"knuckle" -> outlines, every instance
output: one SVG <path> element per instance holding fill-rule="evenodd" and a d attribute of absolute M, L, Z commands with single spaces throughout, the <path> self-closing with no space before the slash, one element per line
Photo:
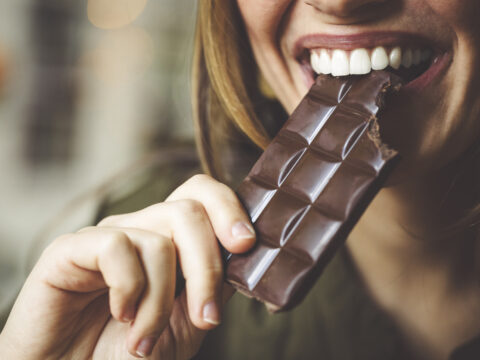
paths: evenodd
<path fill-rule="evenodd" d="M 44 249 L 42 253 L 42 257 L 48 257 L 55 254 L 66 246 L 71 240 L 73 236 L 73 234 L 64 234 L 56 238 Z"/>
<path fill-rule="evenodd" d="M 111 225 L 119 224 L 121 216 L 122 215 L 112 215 L 103 219 L 99 222 L 97 226 L 113 226 Z"/>
<path fill-rule="evenodd" d="M 196 200 L 190 199 L 187 199 L 183 200 L 179 200 L 174 203 L 176 207 L 177 212 L 181 215 L 199 215 L 203 216 L 205 215 L 205 211 L 204 207 L 202 203 Z"/>
<path fill-rule="evenodd" d="M 151 205 L 146 208 L 149 212 L 156 213 L 156 214 L 162 212 L 165 208 L 165 203 L 156 203 L 152 205 Z"/>
<path fill-rule="evenodd" d="M 205 174 L 198 174 L 194 175 L 188 180 L 187 181 L 188 184 L 198 185 L 199 184 L 212 183 L 210 182 L 216 181 L 213 178 Z"/>
<path fill-rule="evenodd" d="M 203 190 L 209 192 L 213 192 L 218 193 L 225 196 L 232 197 L 236 198 L 232 189 L 225 184 L 220 182 L 213 178 L 208 175 L 202 174 L 196 174 L 186 182 L 195 186 L 203 186 Z"/>
<path fill-rule="evenodd" d="M 65 245 L 65 243 L 70 242 L 74 234 L 68 233 L 69 234 L 64 234 L 58 237 L 53 241 L 52 242 L 49 247 L 61 247 Z"/>
<path fill-rule="evenodd" d="M 133 244 L 131 242 L 129 238 L 124 232 L 112 230 L 105 233 L 105 240 L 104 251 L 108 253 L 126 249 L 129 250 L 133 248 Z"/>
<path fill-rule="evenodd" d="M 93 231 L 98 228 L 95 226 L 88 226 L 84 227 L 78 230 L 76 233 L 81 233 Z"/>
<path fill-rule="evenodd" d="M 136 252 L 135 247 L 128 236 L 124 232 L 112 230 L 104 233 L 104 244 L 102 249 L 102 253 L 100 261 L 104 263 L 115 261 L 119 254 L 125 252 L 132 254 Z M 108 282 L 109 287 L 113 289 L 119 295 L 128 297 L 136 294 L 143 290 L 146 281 L 143 272 L 139 271 L 131 271 L 121 278 L 114 276 L 109 279 Z"/>
<path fill-rule="evenodd" d="M 211 184 L 217 181 L 207 175 L 203 174 L 196 174 L 191 177 L 181 185 L 175 190 L 173 192 L 167 199 L 167 201 L 172 201 L 179 200 L 183 198 L 188 198 L 193 191 L 198 191 L 200 186 L 203 190 L 208 189 Z"/>
<path fill-rule="evenodd" d="M 212 178 L 207 175 L 199 174 L 194 176 L 199 178 L 195 180 L 192 177 L 192 180 L 197 187 L 202 185 L 202 192 L 209 194 L 218 198 L 230 206 L 239 206 L 240 204 L 236 195 L 234 191 L 227 185 L 216 180 Z"/>

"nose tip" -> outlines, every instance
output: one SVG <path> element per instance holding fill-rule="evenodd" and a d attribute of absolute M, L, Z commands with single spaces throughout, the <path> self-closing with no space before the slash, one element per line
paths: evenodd
<path fill-rule="evenodd" d="M 337 17 L 350 17 L 354 16 L 358 13 L 367 11 L 371 8 L 372 12 L 377 5 L 382 5 L 389 0 L 309 0 L 305 3 L 311 6 L 323 13 Z"/>

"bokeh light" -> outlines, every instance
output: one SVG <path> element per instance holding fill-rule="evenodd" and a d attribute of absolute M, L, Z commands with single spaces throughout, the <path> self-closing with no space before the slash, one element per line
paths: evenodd
<path fill-rule="evenodd" d="M 89 21 L 98 28 L 107 29 L 117 29 L 132 23 L 144 10 L 148 0 L 88 0 L 87 11 Z"/>

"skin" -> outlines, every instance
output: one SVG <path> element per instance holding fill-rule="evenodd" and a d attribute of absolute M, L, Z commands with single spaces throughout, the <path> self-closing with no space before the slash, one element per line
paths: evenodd
<path fill-rule="evenodd" d="M 319 0 L 315 1 L 265 0 L 237 0 L 259 68 L 281 102 L 290 113 L 308 89 L 298 63 L 290 50 L 300 36 L 311 33 L 346 34 L 376 30 L 406 30 L 421 33 L 444 44 L 453 57 L 448 69 L 430 88 L 413 96 L 407 93 L 398 95 L 389 107 L 404 111 L 387 114 L 391 121 L 382 126 L 386 141 L 398 148 L 404 156 L 403 166 L 392 177 L 390 186 L 381 191 L 351 234 L 348 247 L 360 275 L 373 298 L 396 323 L 404 335 L 411 359 L 446 359 L 453 348 L 480 332 L 480 295 L 478 287 L 478 249 L 472 234 L 465 232 L 439 240 L 438 231 L 442 222 L 455 217 L 468 202 L 473 184 L 467 182 L 443 202 L 444 195 L 461 163 L 455 159 L 478 137 L 479 104 L 479 64 L 477 0 Z M 221 262 L 216 237 L 230 252 L 244 252 L 254 244 L 255 236 L 249 229 L 248 218 L 231 189 L 206 176 L 196 176 L 177 189 L 165 202 L 134 213 L 107 218 L 97 225 L 56 239 L 44 252 L 24 285 L 0 339 L 0 358 L 31 359 L 76 358 L 111 359 L 132 359 L 140 356 L 136 351 L 141 350 L 152 359 L 189 359 L 198 349 L 206 332 L 221 321 L 221 306 L 233 292 L 222 284 Z M 177 256 L 186 279 L 186 290 L 176 299 L 173 295 Z M 204 313 L 205 304 L 212 304 L 208 312 Z M 147 347 L 138 346 L 146 339 Z"/>
<path fill-rule="evenodd" d="M 479 251 L 475 233 L 465 231 L 441 239 L 443 225 L 458 217 L 470 206 L 475 186 L 472 176 L 451 191 L 449 197 L 445 197 L 465 163 L 460 156 L 479 138 L 480 110 L 480 70 L 479 23 L 475 20 L 480 12 L 480 6 L 476 0 L 382 0 L 313 0 L 307 1 L 237 0 L 246 26 L 257 63 L 264 77 L 288 112 L 292 112 L 308 89 L 308 83 L 293 50 L 295 42 L 303 36 L 311 34 L 347 35 L 379 31 L 406 31 L 423 36 L 442 46 L 452 58 L 448 68 L 423 90 L 413 92 L 403 91 L 389 102 L 382 127 L 383 140 L 400 151 L 403 157 L 401 165 L 391 177 L 387 187 L 380 192 L 352 232 L 347 245 L 363 281 L 374 299 L 392 318 L 402 331 L 411 353 L 409 358 L 430 359 L 445 359 L 456 346 L 480 333 Z"/>

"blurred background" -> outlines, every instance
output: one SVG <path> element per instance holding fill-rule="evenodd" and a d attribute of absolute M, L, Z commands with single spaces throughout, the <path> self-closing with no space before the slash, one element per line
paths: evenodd
<path fill-rule="evenodd" d="M 5 0 L 0 2 L 0 170 L 0 309 L 12 299 L 23 279 L 26 257 L 40 230 L 70 202 L 127 167 L 155 146 L 171 139 L 191 139 L 193 134 L 190 109 L 189 80 L 196 2 L 191 0 Z"/>

